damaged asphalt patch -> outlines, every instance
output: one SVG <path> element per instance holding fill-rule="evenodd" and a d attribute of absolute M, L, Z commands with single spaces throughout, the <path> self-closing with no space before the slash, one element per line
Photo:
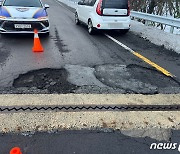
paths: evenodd
<path fill-rule="evenodd" d="M 121 94 L 125 93 L 125 90 L 118 88 L 120 89 L 110 87 L 104 84 L 100 81 L 98 80 L 94 74 L 95 69 L 90 67 L 81 66 L 77 65 L 66 65 L 65 68 L 69 73 L 68 79 L 67 80 L 71 83 L 75 85 L 78 85 L 79 87 L 76 91 L 76 93 L 87 93 L 85 94 L 94 93 L 98 94 L 107 93 L 105 94 L 112 93 L 121 93 Z"/>
<path fill-rule="evenodd" d="M 15 88 L 19 88 L 24 87 L 31 89 L 38 89 L 42 90 L 46 93 L 63 93 L 61 94 L 68 93 L 73 93 L 77 86 L 74 85 L 70 83 L 66 80 L 68 75 L 68 72 L 64 69 L 40 69 L 42 70 L 32 71 L 25 74 L 20 75 L 16 80 L 15 78 L 13 85 Z"/>
<path fill-rule="evenodd" d="M 106 85 L 110 86 L 110 87 L 123 89 L 128 93 L 132 93 L 151 94 L 155 94 L 159 93 L 160 89 L 163 91 L 162 89 L 175 87 L 176 91 L 176 92 L 180 92 L 179 83 L 176 82 L 172 79 L 165 76 L 154 70 L 135 65 L 128 65 L 130 66 L 115 64 L 111 64 L 107 65 L 100 65 L 95 67 L 95 75 L 100 81 Z"/>
<path fill-rule="evenodd" d="M 4 94 L 9 93 L 22 94 L 51 94 L 56 93 L 61 94 L 74 93 L 78 94 L 82 93 L 89 94 L 147 94 L 156 94 L 160 93 L 165 94 L 176 94 L 180 93 L 179 83 L 172 79 L 167 77 L 155 70 L 137 65 L 130 65 L 110 64 L 105 65 L 98 65 L 93 68 L 84 66 L 76 65 L 65 65 L 64 68 L 58 69 L 50 69 L 50 68 L 31 71 L 27 73 L 19 75 L 19 77 L 15 79 L 13 83 L 13 87 L 3 88 L 5 89 L 0 89 L 0 93 Z"/>

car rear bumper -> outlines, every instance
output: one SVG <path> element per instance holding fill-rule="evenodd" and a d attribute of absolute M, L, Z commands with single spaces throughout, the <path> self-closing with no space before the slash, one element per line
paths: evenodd
<path fill-rule="evenodd" d="M 105 17 L 101 17 L 101 20 L 97 19 L 99 20 L 94 20 L 93 26 L 98 29 L 107 30 L 113 30 L 114 28 L 114 30 L 118 29 L 116 30 L 121 29 L 129 29 L 130 27 L 130 17 L 123 17 L 115 18 Z"/>
<path fill-rule="evenodd" d="M 39 33 L 48 33 L 49 31 L 49 26 L 50 28 L 49 22 L 48 20 L 44 20 L 40 21 L 36 19 L 15 19 L 17 20 L 13 19 L 7 19 L 5 20 L 0 20 L 0 33 L 34 33 L 34 29 L 37 29 Z M 31 28 L 15 28 L 14 24 L 30 24 L 31 26 Z"/>
<path fill-rule="evenodd" d="M 127 24 L 123 23 L 100 23 L 100 27 L 98 27 L 98 23 L 95 28 L 105 30 L 115 30 L 118 29 L 116 30 L 125 29 L 130 29 L 130 25 L 128 22 Z"/>

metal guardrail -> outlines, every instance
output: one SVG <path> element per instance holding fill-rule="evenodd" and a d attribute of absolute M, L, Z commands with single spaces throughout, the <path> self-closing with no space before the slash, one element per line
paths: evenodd
<path fill-rule="evenodd" d="M 140 19 L 143 19 L 147 22 L 144 24 L 148 25 L 149 22 L 153 22 L 162 24 L 166 25 L 171 26 L 170 32 L 173 33 L 175 27 L 180 28 L 180 19 L 169 18 L 167 17 L 155 15 L 146 13 L 139 12 L 133 11 L 131 11 L 131 17 L 132 17 Z"/>

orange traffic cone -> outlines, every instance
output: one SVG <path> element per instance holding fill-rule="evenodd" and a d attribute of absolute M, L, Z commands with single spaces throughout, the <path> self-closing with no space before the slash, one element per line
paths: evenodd
<path fill-rule="evenodd" d="M 42 46 L 38 35 L 38 32 L 35 28 L 34 33 L 34 45 L 32 49 L 33 52 L 43 52 L 44 50 Z"/>
<path fill-rule="evenodd" d="M 22 154 L 22 153 L 19 147 L 15 147 L 11 149 L 10 154 Z"/>

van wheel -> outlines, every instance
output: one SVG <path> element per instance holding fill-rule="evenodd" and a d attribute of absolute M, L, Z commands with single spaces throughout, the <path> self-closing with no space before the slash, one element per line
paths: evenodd
<path fill-rule="evenodd" d="M 94 28 L 91 20 L 89 20 L 88 23 L 88 33 L 91 35 L 95 34 L 95 29 Z"/>
<path fill-rule="evenodd" d="M 75 14 L 75 24 L 77 25 L 81 24 L 80 23 L 77 12 Z"/>

